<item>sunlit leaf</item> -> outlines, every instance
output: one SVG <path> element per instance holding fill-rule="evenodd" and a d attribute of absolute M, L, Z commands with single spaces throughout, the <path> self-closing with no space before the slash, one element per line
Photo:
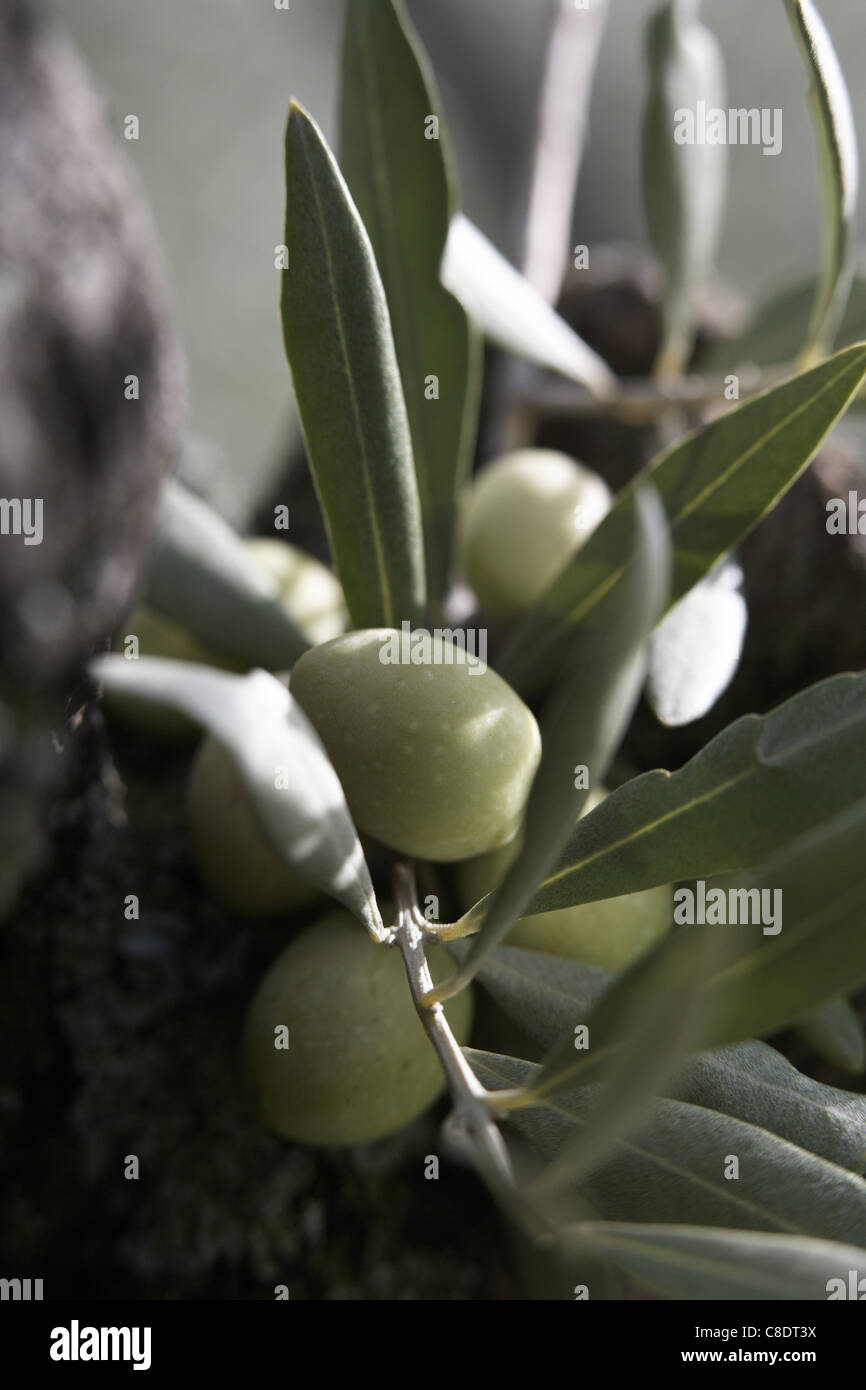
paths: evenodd
<path fill-rule="evenodd" d="M 201 724 L 222 743 L 235 762 L 250 795 L 251 805 L 265 835 L 288 867 L 304 879 L 345 904 L 379 940 L 385 933 L 365 858 L 338 779 L 315 729 L 283 683 L 261 669 L 239 677 L 200 665 L 154 658 L 129 659 L 110 655 L 91 661 L 90 672 L 110 691 L 130 694 L 170 706 Z"/>
<path fill-rule="evenodd" d="M 143 595 L 147 602 L 206 644 L 248 666 L 262 666 L 274 670 L 289 669 L 309 646 L 308 640 L 288 615 L 276 580 L 263 569 L 229 525 L 203 501 L 172 479 L 163 486 Z"/>
<path fill-rule="evenodd" d="M 660 722 L 673 728 L 699 719 L 708 712 L 729 684 L 738 667 L 747 625 L 747 607 L 741 592 L 742 572 L 735 562 L 728 559 L 679 600 L 654 630 L 650 642 L 647 700 Z"/>
<path fill-rule="evenodd" d="M 616 380 L 604 362 L 569 326 L 531 285 L 465 216 L 458 214 L 451 223 L 442 268 L 442 282 L 459 301 L 484 335 L 504 350 L 584 385 L 592 394 L 600 398 L 609 398 L 616 391 Z"/>

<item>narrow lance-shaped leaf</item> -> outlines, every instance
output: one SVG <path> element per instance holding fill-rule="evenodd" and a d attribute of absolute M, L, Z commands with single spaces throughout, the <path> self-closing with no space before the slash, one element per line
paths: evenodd
<path fill-rule="evenodd" d="M 680 1224 L 585 1223 L 563 1232 L 563 1238 L 575 1247 L 608 1258 L 633 1277 L 670 1298 L 689 1300 L 820 1300 L 857 1297 L 858 1280 L 866 1276 L 866 1250 L 840 1242 L 776 1234 L 678 1225 Z"/>
<path fill-rule="evenodd" d="M 707 141 L 705 133 L 695 128 L 703 113 L 728 107 L 723 58 L 714 36 L 697 18 L 700 0 L 668 0 L 649 19 L 646 38 L 649 84 L 643 124 L 643 196 L 652 244 L 666 276 L 663 310 L 664 334 L 656 369 L 661 377 L 677 376 L 686 364 L 692 347 L 694 295 L 712 267 L 718 241 L 726 192 L 727 154 L 725 143 Z"/>
<path fill-rule="evenodd" d="M 484 335 L 502 349 L 581 384 L 600 400 L 612 397 L 617 389 L 616 379 L 603 360 L 570 327 L 518 271 L 462 213 L 451 222 L 442 267 L 442 282 L 455 295 Z"/>
<path fill-rule="evenodd" d="M 440 283 L 440 268 L 455 201 L 448 137 L 431 69 L 400 6 L 392 0 L 357 0 L 346 7 L 342 68 L 340 160 L 342 168 L 371 240 L 387 297 L 411 431 L 424 528 L 429 599 L 439 604 L 444 596 L 451 560 L 457 492 L 467 473 L 475 435 L 480 384 L 480 341 L 459 301 Z"/>
<path fill-rule="evenodd" d="M 866 912 L 866 798 L 825 825 L 801 837 L 775 855 L 743 883 L 744 889 L 762 889 L 762 915 L 769 904 L 776 924 L 733 929 L 734 958 L 703 982 L 701 1038 L 707 1047 L 765 1034 L 797 1021 L 807 1011 L 841 991 L 852 991 L 866 981 L 866 933 L 862 930 Z M 736 891 L 741 884 L 731 879 L 722 880 L 722 892 Z"/>
<path fill-rule="evenodd" d="M 697 1054 L 686 1061 L 663 1093 L 695 1106 L 727 1114 L 770 1131 L 830 1161 L 862 1174 L 866 1168 L 866 1096 L 824 1085 L 801 1073 L 782 1055 L 766 1043 L 750 1040 Z M 538 952 L 506 946 L 491 952 L 480 969 L 477 982 L 521 1031 L 523 1050 L 520 1055 L 534 1061 L 575 1034 L 575 1030 L 588 1022 L 593 1009 L 615 978 L 608 971 Z"/>
<path fill-rule="evenodd" d="M 503 938 L 524 909 L 538 883 L 557 856 L 585 802 L 590 788 L 601 786 L 609 762 L 631 717 L 645 674 L 644 642 L 666 600 L 669 574 L 669 546 L 663 513 L 651 488 L 634 492 L 630 520 L 631 530 L 626 553 L 634 556 L 627 583 L 617 587 L 584 624 L 575 624 L 567 663 L 541 714 L 542 756 L 526 809 L 521 850 L 487 903 L 485 919 L 456 980 L 459 988 L 471 979 L 487 952 Z"/>
<path fill-rule="evenodd" d="M 848 295 L 851 272 L 851 239 L 856 211 L 859 175 L 856 131 L 846 82 L 832 41 L 818 10 L 811 0 L 786 0 L 786 8 L 810 77 L 809 103 L 818 146 L 821 171 L 825 232 L 824 264 L 814 302 L 807 345 L 821 354 L 833 339 Z"/>
<path fill-rule="evenodd" d="M 424 610 L 425 588 L 422 524 L 409 427 L 385 296 L 370 241 L 341 174 L 316 124 L 293 102 L 286 129 L 286 243 L 290 264 L 282 273 L 281 306 L 284 339 L 315 487 L 321 504 L 336 567 L 354 626 L 400 626 L 404 620 L 416 623 Z"/>
<path fill-rule="evenodd" d="M 732 723 L 675 773 L 652 771 L 623 784 L 576 824 L 565 850 L 534 896 L 528 910 L 537 913 L 630 893 L 661 884 L 752 868 L 795 838 L 827 821 L 866 796 L 866 673 L 829 678 L 798 694 L 764 716 L 747 715 Z"/>
<path fill-rule="evenodd" d="M 675 553 L 671 604 L 684 595 L 752 530 L 798 477 L 866 377 L 866 343 L 843 350 L 820 365 L 773 388 L 691 434 L 654 460 L 617 498 L 611 510 L 537 604 L 513 630 L 496 663 L 499 673 L 525 697 L 552 679 L 567 650 L 572 628 L 622 580 L 630 564 L 619 537 L 624 528 L 623 515 L 635 487 L 649 480 L 657 488 L 667 513 Z"/>
<path fill-rule="evenodd" d="M 654 1101 L 640 1130 L 620 1140 L 593 1171 L 580 1178 L 581 1189 L 601 1215 L 611 1221 L 669 1221 L 774 1231 L 794 1235 L 854 1240 L 866 1245 L 866 1181 L 757 1125 L 678 1100 L 663 1098 Z M 597 1101 L 593 1091 L 544 1101 L 533 1108 L 510 1113 L 509 1122 L 548 1163 L 533 1188 L 550 1187 L 552 1174 L 565 1189 L 575 1184 L 568 1153 L 594 1122 Z M 488 1089 L 532 1084 L 533 1065 L 522 1060 L 469 1052 L 471 1066 Z M 740 1165 L 736 1181 L 727 1169 L 723 1156 L 736 1156 Z"/>
<path fill-rule="evenodd" d="M 668 727 L 677 727 L 699 719 L 710 709 L 729 684 L 738 667 L 747 625 L 746 602 L 740 590 L 743 576 L 740 566 L 728 559 L 684 595 L 657 626 L 650 640 L 647 700 L 660 722 Z"/>
<path fill-rule="evenodd" d="M 551 1052 L 536 1080 L 539 1095 L 560 1092 L 588 1080 L 628 1075 L 634 1048 L 636 1010 L 657 990 L 664 999 L 666 980 L 694 979 L 697 983 L 677 1045 L 682 1054 L 766 1034 L 797 1021 L 809 1009 L 866 980 L 866 935 L 862 928 L 866 905 L 866 798 L 829 822 L 797 839 L 748 877 L 721 880 L 703 892 L 719 893 L 724 909 L 722 924 L 691 925 L 670 936 L 626 972 L 604 996 L 589 1020 L 590 1036 L 605 1049 L 580 1059 L 564 1044 Z M 654 1085 L 660 1082 L 672 1056 L 662 1036 L 657 1043 L 648 1042 L 641 1064 Z"/>
<path fill-rule="evenodd" d="M 309 642 L 289 616 L 280 597 L 278 582 L 263 570 L 232 528 L 210 507 L 172 478 L 163 487 L 143 596 L 155 608 L 167 615 L 203 642 L 247 665 L 288 670 L 309 646 Z"/>
<path fill-rule="evenodd" d="M 301 877 L 348 906 L 378 941 L 386 936 L 366 861 L 339 782 L 317 733 L 284 684 L 261 669 L 239 677 L 199 665 L 156 658 L 127 659 L 116 655 L 92 660 L 89 670 L 107 689 L 167 704 L 201 724 L 225 746 L 238 768 L 250 796 L 252 808 L 267 838 L 287 865 Z"/>

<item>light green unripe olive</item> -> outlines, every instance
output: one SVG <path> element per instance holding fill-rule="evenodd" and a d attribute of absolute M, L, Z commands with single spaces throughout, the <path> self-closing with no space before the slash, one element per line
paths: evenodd
<path fill-rule="evenodd" d="M 501 678 L 484 665 L 473 666 L 449 639 L 426 633 L 418 650 L 427 657 L 422 665 L 399 659 L 410 644 L 392 629 L 368 629 L 349 634 L 306 652 L 292 669 L 291 690 L 322 738 L 342 785 L 357 827 L 384 844 L 409 855 L 434 860 L 459 860 L 506 843 L 516 832 L 540 755 L 540 735 L 533 714 Z"/>
<path fill-rule="evenodd" d="M 618 897 L 523 917 L 512 928 L 505 944 L 572 959 L 616 971 L 623 970 L 652 946 L 671 926 L 674 901 L 670 884 L 657 887 Z M 462 865 L 457 869 L 458 887 L 466 910 L 497 886 L 518 851 L 520 841 L 514 840 L 510 845 Z M 591 795 L 585 808 L 585 815 L 608 794 L 603 791 Z"/>
<path fill-rule="evenodd" d="M 267 1125 L 285 1138 L 318 1146 L 340 1146 L 369 1142 L 397 1131 L 425 1110 L 445 1088 L 443 1072 L 414 1008 L 400 950 L 375 943 L 347 912 L 337 911 L 306 928 L 274 961 L 259 985 L 247 1012 L 243 1037 L 244 1071 L 258 1112 Z M 470 991 L 464 991 L 447 1004 L 446 1015 L 459 1042 L 467 1040 L 472 1009 Z M 441 948 L 435 946 L 428 955 L 435 984 L 453 974 L 454 966 Z M 288 1048 L 275 1046 L 281 1026 L 288 1030 Z"/>
<path fill-rule="evenodd" d="M 461 512 L 458 546 L 465 575 L 486 613 L 504 621 L 514 620 L 532 607 L 610 508 L 611 494 L 600 476 L 562 453 L 543 449 L 527 449 L 505 454 L 485 466 L 472 483 Z"/>
<path fill-rule="evenodd" d="M 316 889 L 294 874 L 283 862 L 268 841 L 255 816 L 246 787 L 231 757 L 217 740 L 210 736 L 203 739 L 193 761 L 187 785 L 187 811 L 194 859 L 206 889 L 215 900 L 234 913 L 250 917 L 275 915 L 307 905 L 319 896 Z"/>
<path fill-rule="evenodd" d="M 316 559 L 297 547 L 280 539 L 255 537 L 245 540 L 245 546 L 258 562 L 278 583 L 285 608 L 313 645 L 331 639 L 344 631 L 348 620 L 342 588 L 334 574 Z"/>

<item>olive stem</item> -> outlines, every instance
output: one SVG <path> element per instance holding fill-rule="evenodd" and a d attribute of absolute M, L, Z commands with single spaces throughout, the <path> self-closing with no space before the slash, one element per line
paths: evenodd
<path fill-rule="evenodd" d="M 411 866 L 398 861 L 394 867 L 394 886 L 398 920 L 393 930 L 393 940 L 401 949 L 416 1010 L 435 1050 L 445 1073 L 454 1103 L 453 1121 L 470 1142 L 478 1166 L 496 1195 L 513 1201 L 516 1190 L 514 1174 L 506 1146 L 497 1126 L 494 1110 L 495 1099 L 475 1077 L 453 1033 L 441 1004 L 424 1005 L 424 999 L 434 988 L 425 953 L 425 938 L 429 937 L 428 926 L 418 907 L 414 876 Z"/>
<path fill-rule="evenodd" d="M 572 418 L 605 417 L 636 426 L 650 424 L 673 405 L 694 408 L 726 404 L 725 390 L 729 378 L 694 374 L 669 383 L 660 383 L 655 380 L 632 379 L 621 385 L 619 392 L 608 400 L 599 400 L 567 383 L 541 377 L 531 390 L 531 402 L 540 417 L 566 415 Z M 794 368 L 781 366 L 773 369 L 762 369 L 746 364 L 738 372 L 740 392 L 747 397 L 783 379 Z"/>

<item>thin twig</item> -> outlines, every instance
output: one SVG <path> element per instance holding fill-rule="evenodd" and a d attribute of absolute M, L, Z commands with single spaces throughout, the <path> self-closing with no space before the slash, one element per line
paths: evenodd
<path fill-rule="evenodd" d="M 448 1081 L 454 1105 L 452 1124 L 470 1143 L 476 1161 L 491 1189 L 501 1198 L 513 1204 L 517 1191 L 509 1154 L 496 1123 L 495 1096 L 485 1090 L 472 1071 L 452 1031 L 441 1003 L 426 1007 L 421 1001 L 434 988 L 425 953 L 425 942 L 431 936 L 418 906 L 413 871 L 407 863 L 397 862 L 394 869 L 394 884 L 397 913 L 394 940 L 401 950 L 416 1011 L 438 1056 Z"/>
<path fill-rule="evenodd" d="M 581 388 L 564 381 L 538 376 L 527 395 L 540 416 L 566 416 L 572 418 L 606 418 L 637 426 L 652 423 L 673 407 L 725 407 L 737 404 L 736 400 L 728 401 L 725 393 L 729 383 L 728 376 L 691 375 L 665 387 L 651 379 L 634 379 L 623 382 L 617 395 L 607 400 L 591 397 Z M 746 364 L 737 373 L 739 394 L 748 396 L 775 384 L 790 374 L 791 367 L 781 367 L 768 370 Z"/>

